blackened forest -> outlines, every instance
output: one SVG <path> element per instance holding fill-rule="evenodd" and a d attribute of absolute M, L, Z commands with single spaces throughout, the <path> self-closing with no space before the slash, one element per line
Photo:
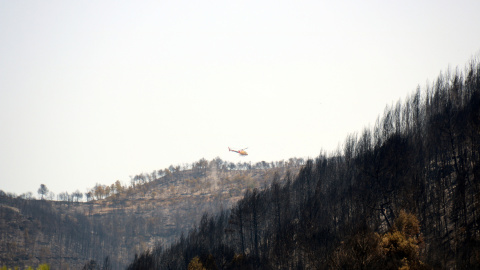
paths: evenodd
<path fill-rule="evenodd" d="M 348 136 L 341 149 L 332 154 L 321 154 L 314 160 L 308 160 L 295 178 L 288 174 L 282 178 L 276 176 L 270 188 L 261 191 L 257 189 L 249 190 L 233 208 L 214 215 L 206 214 L 195 228 L 170 247 L 158 246 L 154 249 L 137 255 L 128 269 L 376 269 L 480 269 L 480 63 L 472 59 L 464 71 L 455 70 L 440 74 L 434 83 L 422 89 L 418 87 L 408 98 L 386 108 L 373 127 Z"/>

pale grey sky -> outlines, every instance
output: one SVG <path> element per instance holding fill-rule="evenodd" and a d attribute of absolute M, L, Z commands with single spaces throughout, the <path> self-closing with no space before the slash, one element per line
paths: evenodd
<path fill-rule="evenodd" d="M 83 192 L 97 184 L 110 184 L 117 180 L 128 183 L 132 175 L 219 156 L 226 161 L 272 161 L 297 157 L 316 157 L 322 149 L 332 152 L 349 135 L 373 123 L 386 106 L 412 93 L 419 84 L 421 88 L 449 66 L 462 68 L 480 49 L 480 1 L 232 1 L 0 1 L 0 189 L 19 194 L 30 191 L 35 193 L 42 182 L 54 193 L 79 189 Z M 242 158 L 228 151 L 228 146 L 238 148 L 249 147 L 249 157 Z"/>

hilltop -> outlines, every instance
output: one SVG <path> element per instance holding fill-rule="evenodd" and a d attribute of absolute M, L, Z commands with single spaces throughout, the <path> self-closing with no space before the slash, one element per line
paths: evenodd
<path fill-rule="evenodd" d="M 24 199 L 4 193 L 0 195 L 0 230 L 2 237 L 0 246 L 1 262 L 8 267 L 34 265 L 48 262 L 53 268 L 70 269 L 78 269 L 92 259 L 99 265 L 107 264 L 116 269 L 124 268 L 135 255 L 159 245 L 168 247 L 200 221 L 204 213 L 215 213 L 231 207 L 242 198 L 246 190 L 258 188 L 262 189 L 270 185 L 274 178 L 285 177 L 293 177 L 304 163 L 303 159 L 293 158 L 286 162 L 261 162 L 254 164 L 225 162 L 218 158 L 211 161 L 203 159 L 188 166 L 173 166 L 153 173 L 136 175 L 129 186 L 121 186 L 118 181 L 110 186 L 98 185 L 85 194 L 87 198 L 86 202 L 78 201 L 79 194 L 59 194 L 63 201 Z"/>

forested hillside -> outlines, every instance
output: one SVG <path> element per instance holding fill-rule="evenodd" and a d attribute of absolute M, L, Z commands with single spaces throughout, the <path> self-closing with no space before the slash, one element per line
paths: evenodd
<path fill-rule="evenodd" d="M 205 215 L 195 229 L 168 248 L 157 247 L 136 257 L 128 269 L 218 269 L 458 269 L 480 269 L 480 64 L 473 60 L 463 72 L 457 70 L 440 75 L 433 84 L 417 90 L 405 100 L 387 107 L 374 126 L 348 136 L 338 153 L 321 155 L 314 160 L 309 160 L 294 179 L 277 176 L 268 190 L 250 189 L 234 207 L 217 215 Z"/>
<path fill-rule="evenodd" d="M 95 270 L 97 266 L 106 269 L 124 269 L 135 255 L 158 245 L 168 246 L 199 222 L 204 211 L 214 213 L 230 207 L 241 198 L 246 189 L 268 187 L 275 175 L 295 174 L 304 163 L 303 159 L 292 158 L 288 161 L 250 163 L 240 162 L 236 164 L 217 158 L 211 161 L 203 159 L 190 165 L 174 166 L 148 174 L 142 173 L 133 177 L 130 186 L 121 185 L 118 181 L 110 186 L 106 185 L 98 185 L 90 189 L 86 194 L 87 202 L 78 201 L 81 196 L 76 193 L 69 194 L 65 192 L 59 195 L 60 201 L 28 198 L 0 192 L 0 266 L 17 267 L 35 266 L 46 262 L 54 269 L 80 269 L 85 265 Z"/>

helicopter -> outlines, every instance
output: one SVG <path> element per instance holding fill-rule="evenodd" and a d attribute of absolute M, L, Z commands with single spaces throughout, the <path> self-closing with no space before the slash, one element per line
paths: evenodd
<path fill-rule="evenodd" d="M 248 149 L 248 147 L 243 149 L 238 150 L 234 150 L 229 147 L 228 146 L 229 151 L 235 152 L 241 155 L 241 156 L 245 156 L 249 154 L 244 150 L 247 149 Z"/>

